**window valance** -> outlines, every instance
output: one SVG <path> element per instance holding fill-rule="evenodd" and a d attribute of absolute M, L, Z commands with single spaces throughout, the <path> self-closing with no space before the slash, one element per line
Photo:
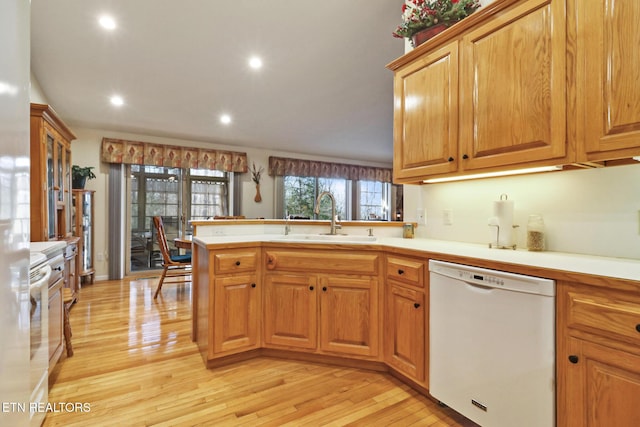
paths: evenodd
<path fill-rule="evenodd" d="M 353 180 L 361 180 L 387 182 L 392 182 L 392 169 L 339 163 L 275 157 L 271 156 L 269 159 L 269 168 L 268 172 L 270 176 L 297 176 L 346 179 Z"/>
<path fill-rule="evenodd" d="M 152 143 L 107 138 L 103 138 L 101 158 L 103 162 L 110 163 L 130 164 L 168 167 L 208 169 L 227 172 L 246 173 L 248 170 L 247 153 L 165 145 Z"/>

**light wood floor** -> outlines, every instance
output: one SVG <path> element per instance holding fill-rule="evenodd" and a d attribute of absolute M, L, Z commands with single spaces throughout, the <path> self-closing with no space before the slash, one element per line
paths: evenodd
<path fill-rule="evenodd" d="M 63 357 L 52 373 L 49 401 L 84 404 L 85 412 L 64 410 L 47 413 L 44 426 L 258 426 L 339 426 L 352 425 L 375 426 L 464 426 L 472 424 L 448 408 L 442 408 L 387 374 L 356 369 L 278 359 L 259 358 L 212 370 L 206 369 L 194 343 L 190 339 L 190 286 L 166 285 L 157 301 L 152 298 L 157 279 L 134 280 L 100 282 L 82 287 L 79 302 L 70 310 L 75 355 L 70 358 Z"/>

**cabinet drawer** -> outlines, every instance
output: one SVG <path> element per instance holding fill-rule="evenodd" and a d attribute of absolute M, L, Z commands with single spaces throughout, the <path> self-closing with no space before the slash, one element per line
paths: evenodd
<path fill-rule="evenodd" d="M 77 244 L 69 244 L 65 249 L 65 258 L 67 259 L 75 257 L 75 256 L 77 252 Z"/>
<path fill-rule="evenodd" d="M 393 279 L 418 287 L 424 287 L 424 280 L 426 268 L 426 261 L 410 258 L 391 257 L 387 257 L 387 277 Z"/>
<path fill-rule="evenodd" d="M 613 294 L 605 296 L 588 294 L 580 292 L 568 292 L 567 304 L 568 314 L 568 327 L 602 335 L 609 338 L 618 339 L 640 345 L 640 301 L 630 301 Z"/>
<path fill-rule="evenodd" d="M 285 270 L 290 271 L 323 272 L 354 274 L 378 275 L 379 253 L 359 253 L 336 251 L 318 251 L 308 250 L 291 251 L 277 250 L 278 251 L 267 250 L 265 255 L 266 261 L 266 268 L 272 271 Z"/>
<path fill-rule="evenodd" d="M 214 254 L 215 272 L 217 274 L 224 274 L 249 271 L 255 271 L 258 265 L 258 250 L 252 249 L 244 249 L 240 250 L 228 250 L 224 252 Z"/>

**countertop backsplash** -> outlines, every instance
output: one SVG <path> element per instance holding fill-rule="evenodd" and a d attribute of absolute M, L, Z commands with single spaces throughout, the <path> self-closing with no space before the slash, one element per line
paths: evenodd
<path fill-rule="evenodd" d="M 621 258 L 640 259 L 640 164 L 596 169 L 565 171 L 533 175 L 422 185 L 405 185 L 404 190 L 405 221 L 415 221 L 417 208 L 425 208 L 427 225 L 420 225 L 416 230 L 416 237 L 470 243 L 489 244 L 491 235 L 488 219 L 492 214 L 492 203 L 505 193 L 514 203 L 514 223 L 520 226 L 515 231 L 518 248 L 526 248 L 526 228 L 528 215 L 539 213 L 544 217 L 546 232 L 546 248 L 550 251 Z M 445 210 L 449 211 L 452 225 L 444 225 Z"/>

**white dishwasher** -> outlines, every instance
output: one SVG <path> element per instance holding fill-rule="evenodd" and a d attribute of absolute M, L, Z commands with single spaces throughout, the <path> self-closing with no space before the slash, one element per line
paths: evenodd
<path fill-rule="evenodd" d="M 475 422 L 486 427 L 549 427 L 555 425 L 555 282 L 551 280 L 437 261 L 430 261 L 429 393 L 435 398 Z"/>

